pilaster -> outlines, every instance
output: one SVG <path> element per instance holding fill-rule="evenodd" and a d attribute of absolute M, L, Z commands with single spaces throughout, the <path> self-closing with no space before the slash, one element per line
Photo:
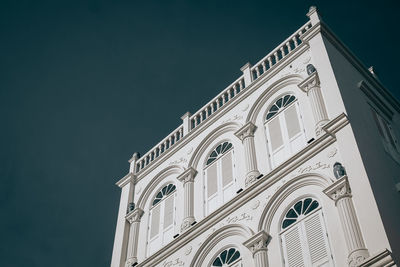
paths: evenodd
<path fill-rule="evenodd" d="M 254 183 L 260 174 L 258 170 L 256 156 L 254 140 L 254 133 L 257 128 L 252 122 L 247 122 L 244 126 L 239 129 L 235 134 L 242 142 L 244 147 L 245 153 L 246 176 L 245 181 L 245 186 L 247 187 Z"/>
<path fill-rule="evenodd" d="M 131 212 L 127 214 L 125 218 L 130 224 L 128 246 L 127 255 L 127 259 L 125 265 L 126 267 L 130 267 L 135 263 L 137 262 L 137 254 L 138 238 L 140 223 L 141 218 L 144 213 L 143 209 L 137 208 Z"/>
<path fill-rule="evenodd" d="M 260 231 L 260 232 L 256 234 L 252 237 L 243 243 L 243 245 L 247 247 L 252 253 L 253 255 L 255 267 L 268 267 L 268 256 L 267 247 L 269 243 L 270 239 L 270 235 L 269 235 L 264 231 Z"/>
<path fill-rule="evenodd" d="M 187 169 L 181 174 L 176 178 L 183 183 L 184 189 L 184 217 L 183 221 L 181 225 L 181 232 L 183 232 L 187 230 L 192 225 L 195 220 L 194 213 L 194 179 L 197 173 L 197 171 L 193 168 L 191 167 Z"/>

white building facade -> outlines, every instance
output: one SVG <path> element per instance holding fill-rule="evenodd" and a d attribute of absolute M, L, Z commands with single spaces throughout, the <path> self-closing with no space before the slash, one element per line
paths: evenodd
<path fill-rule="evenodd" d="M 400 136 L 400 105 L 381 84 L 373 72 L 366 69 L 321 20 L 315 7 L 311 7 L 307 15 L 309 19 L 306 24 L 255 65 L 247 64 L 241 68 L 242 75 L 196 113 L 183 115 L 181 125 L 141 158 L 136 152 L 130 161 L 130 172 L 116 184 L 122 189 L 111 264 L 112 267 L 149 266 L 171 267 L 176 266 L 204 267 L 215 266 L 294 266 L 394 266 L 399 257 L 400 239 L 400 146 L 397 141 Z"/>

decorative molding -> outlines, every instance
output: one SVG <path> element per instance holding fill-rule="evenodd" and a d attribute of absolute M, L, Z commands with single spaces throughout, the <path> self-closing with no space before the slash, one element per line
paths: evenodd
<path fill-rule="evenodd" d="M 262 230 L 246 241 L 242 244 L 245 246 L 251 251 L 253 255 L 259 251 L 261 250 L 265 250 L 266 251 L 271 238 L 271 236 L 263 230 Z"/>
<path fill-rule="evenodd" d="M 128 220 L 131 225 L 134 222 L 140 222 L 140 220 L 145 211 L 141 210 L 143 209 L 137 208 L 135 209 L 126 215 L 126 220 Z"/>
<path fill-rule="evenodd" d="M 187 155 L 189 155 L 193 152 L 194 148 L 192 147 L 190 147 L 187 151 Z"/>
<path fill-rule="evenodd" d="M 294 155 L 282 164 L 269 172 L 269 173 L 247 188 L 240 194 L 238 194 L 233 198 L 224 204 L 207 217 L 200 221 L 189 229 L 173 240 L 169 245 L 162 248 L 156 253 L 150 256 L 140 263 L 137 267 L 151 266 L 155 266 L 167 257 L 182 247 L 190 241 L 193 236 L 197 236 L 210 229 L 213 225 L 239 208 L 252 199 L 265 191 L 265 189 L 269 187 L 281 179 L 285 177 L 302 164 L 310 159 L 330 146 L 336 141 L 335 134 L 341 129 L 349 123 L 346 116 L 343 112 L 324 126 L 325 133 L 316 140 Z"/>
<path fill-rule="evenodd" d="M 117 182 L 116 185 L 121 188 L 123 187 L 130 182 L 134 184 L 137 182 L 137 175 L 136 175 L 132 173 L 129 173 L 126 175 Z"/>
<path fill-rule="evenodd" d="M 320 81 L 317 73 L 316 71 L 310 75 L 303 81 L 297 86 L 304 92 L 308 94 L 309 90 L 315 87 L 320 87 Z"/>
<path fill-rule="evenodd" d="M 184 218 L 184 219 L 181 225 L 181 232 L 183 232 L 190 228 L 192 224 L 195 220 L 195 218 L 191 216 L 192 217 L 188 217 Z"/>
<path fill-rule="evenodd" d="M 244 107 L 243 106 L 241 110 L 244 112 L 251 106 L 248 104 L 247 103 Z"/>
<path fill-rule="evenodd" d="M 235 115 L 231 118 L 227 119 L 220 122 L 221 125 L 226 123 L 229 122 L 233 121 L 242 120 L 243 118 L 243 116 L 239 115 Z"/>
<path fill-rule="evenodd" d="M 246 188 L 257 181 L 257 177 L 261 174 L 257 171 L 253 172 L 255 173 L 250 173 L 246 175 L 245 182 L 245 186 Z"/>
<path fill-rule="evenodd" d="M 243 142 L 244 139 L 248 137 L 254 137 L 254 133 L 257 128 L 252 122 L 248 122 L 233 134 L 236 136 Z"/>
<path fill-rule="evenodd" d="M 323 191 L 328 197 L 335 201 L 335 205 L 336 204 L 338 200 L 344 197 L 351 197 L 351 190 L 350 186 L 348 182 L 348 177 L 345 175 L 334 183 L 328 187 L 324 190 Z"/>

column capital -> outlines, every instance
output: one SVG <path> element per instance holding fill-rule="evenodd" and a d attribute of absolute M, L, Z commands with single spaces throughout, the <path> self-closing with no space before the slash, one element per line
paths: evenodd
<path fill-rule="evenodd" d="M 137 208 L 135 209 L 126 215 L 126 220 L 128 220 L 131 225 L 134 222 L 140 222 L 140 220 L 145 211 L 141 210 L 143 209 Z"/>
<path fill-rule="evenodd" d="M 320 87 L 320 82 L 319 77 L 317 71 L 311 73 L 306 79 L 299 84 L 298 85 L 299 88 L 304 92 L 308 93 L 309 90 L 315 87 Z"/>
<path fill-rule="evenodd" d="M 242 244 L 245 246 L 253 253 L 253 255 L 257 252 L 262 250 L 266 250 L 271 238 L 271 236 L 263 230 L 262 230 L 246 241 Z"/>
<path fill-rule="evenodd" d="M 236 136 L 243 142 L 244 139 L 248 137 L 254 137 L 254 133 L 257 128 L 252 122 L 248 122 L 233 134 Z"/>
<path fill-rule="evenodd" d="M 336 182 L 329 186 L 324 190 L 323 191 L 326 195 L 337 203 L 338 200 L 344 197 L 351 197 L 351 189 L 349 184 L 347 175 L 344 175 L 344 176 L 337 180 Z"/>
<path fill-rule="evenodd" d="M 197 169 L 196 171 L 193 167 L 189 167 L 182 173 L 176 178 L 184 184 L 188 182 L 194 182 L 194 179 L 197 173 Z"/>

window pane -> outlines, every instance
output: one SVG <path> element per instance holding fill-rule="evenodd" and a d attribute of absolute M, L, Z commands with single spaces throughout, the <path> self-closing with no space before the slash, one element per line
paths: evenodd
<path fill-rule="evenodd" d="M 173 195 L 165 199 L 164 214 L 164 229 L 165 229 L 171 225 L 172 225 L 173 221 L 174 209 L 174 197 Z"/>
<path fill-rule="evenodd" d="M 288 131 L 288 135 L 290 139 L 296 135 L 301 131 L 297 113 L 295 104 L 293 105 L 283 112 L 285 113 L 286 124 Z"/>
<path fill-rule="evenodd" d="M 150 238 L 152 238 L 158 234 L 159 233 L 160 215 L 160 206 L 162 205 L 158 205 L 152 209 L 152 216 L 151 227 Z"/>
<path fill-rule="evenodd" d="M 217 192 L 217 166 L 216 164 L 212 164 L 207 170 L 207 192 L 208 198 Z"/>
<path fill-rule="evenodd" d="M 268 123 L 268 127 L 269 131 L 271 146 L 273 152 L 278 148 L 282 146 L 283 142 L 281 129 L 279 119 L 279 117 L 277 117 L 273 119 Z"/>
<path fill-rule="evenodd" d="M 222 179 L 223 187 L 224 187 L 229 184 L 233 181 L 232 164 L 232 153 L 228 153 L 228 154 L 224 156 L 221 160 L 223 161 L 221 162 L 222 168 Z"/>

